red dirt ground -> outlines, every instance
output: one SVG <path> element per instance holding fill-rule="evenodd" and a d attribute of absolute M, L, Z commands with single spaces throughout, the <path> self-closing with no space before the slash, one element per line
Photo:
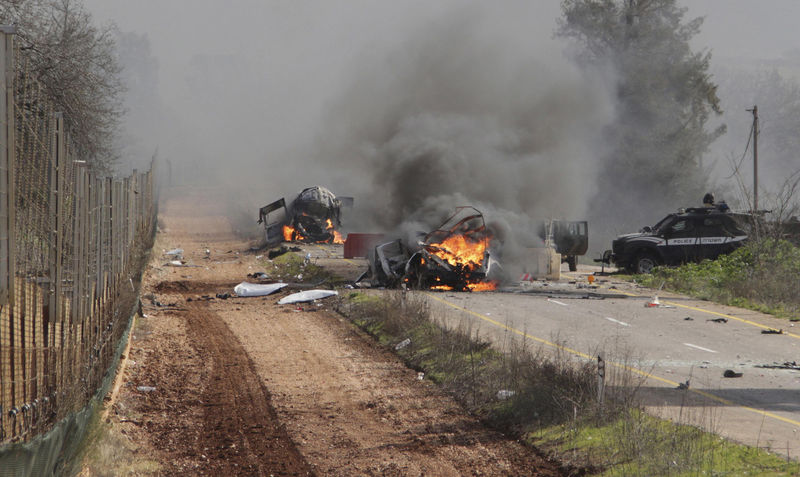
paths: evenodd
<path fill-rule="evenodd" d="M 159 222 L 162 226 L 143 286 L 144 317 L 138 318 L 121 390 L 110 415 L 113 427 L 137 444 L 136 452 L 161 463 L 157 475 L 454 475 L 561 475 L 557 464 L 542 459 L 533 450 L 485 427 L 435 386 L 404 366 L 396 357 L 376 345 L 325 305 L 300 307 L 275 304 L 281 295 L 262 298 L 215 298 L 216 293 L 232 293 L 233 285 L 245 280 L 248 273 L 266 270 L 266 259 L 247 252 L 248 245 L 234 236 L 229 221 L 223 216 L 214 190 L 195 191 L 172 189 L 163 201 Z M 171 260 L 162 251 L 181 246 L 188 267 L 164 266 Z"/>

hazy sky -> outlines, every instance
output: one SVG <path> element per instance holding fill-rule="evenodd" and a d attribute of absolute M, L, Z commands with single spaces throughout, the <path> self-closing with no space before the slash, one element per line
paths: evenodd
<path fill-rule="evenodd" d="M 543 205 L 562 208 L 554 213 L 577 217 L 594 190 L 591 146 L 599 146 L 580 139 L 602 129 L 610 115 L 601 85 L 582 78 L 564 59 L 562 40 L 552 37 L 560 11 L 560 0 L 503 0 L 491 2 L 447 0 L 380 1 L 376 0 L 305 1 L 227 0 L 83 0 L 98 22 L 114 21 L 121 31 L 146 35 L 159 66 L 159 87 L 153 94 L 163 108 L 140 140 L 174 163 L 177 171 L 188 177 L 205 170 L 207 181 L 231 180 L 241 170 L 235 182 L 240 192 L 250 184 L 255 188 L 252 206 L 311 184 L 324 183 L 347 189 L 347 195 L 380 191 L 380 175 L 355 173 L 375 164 L 357 161 L 322 164 L 328 143 L 338 156 L 351 152 L 365 160 L 395 160 L 407 153 L 398 144 L 413 149 L 470 137 L 484 141 L 472 151 L 451 150 L 457 156 L 507 154 L 492 141 L 506 137 L 520 144 L 517 102 L 532 111 L 552 109 L 553 101 L 566 102 L 568 112 L 532 134 L 572 132 L 559 144 L 521 151 L 526 160 L 507 177 L 497 173 L 497 168 L 465 170 L 494 177 L 493 187 L 518 179 L 521 172 L 547 186 L 547 177 L 536 173 L 544 168 L 566 186 Z M 714 64 L 734 65 L 760 59 L 775 60 L 800 47 L 795 19 L 800 18 L 800 0 L 700 0 L 686 3 L 689 17 L 706 16 L 702 32 L 694 41 L 694 49 L 710 49 Z M 394 137 L 366 152 L 327 141 L 331 131 L 340 131 L 345 125 L 370 131 L 349 131 L 342 137 L 375 138 L 384 108 L 387 115 L 409 111 L 403 101 L 429 101 L 447 109 L 449 100 L 465 103 L 454 112 L 464 117 L 413 117 L 395 124 Z M 522 182 L 499 198 L 511 211 L 530 213 L 526 205 L 540 201 L 520 196 L 533 188 Z M 498 108 L 497 118 L 468 116 L 481 107 Z M 458 88 L 450 99 L 445 87 L 449 82 Z M 582 110 L 569 101 L 576 97 L 588 106 Z M 560 171 L 552 163 L 575 159 Z M 738 110 L 732 120 L 747 122 L 747 117 Z M 402 91 L 393 102 L 391 87 Z M 430 77 L 423 66 L 432 59 Z M 347 173 L 354 177 L 350 183 L 343 182 Z M 485 86 L 488 98 L 480 102 Z M 381 92 L 380 81 L 390 86 Z"/>
<path fill-rule="evenodd" d="M 122 31 L 146 34 L 160 66 L 160 96 L 165 105 L 188 129 L 199 128 L 203 136 L 218 136 L 204 149 L 214 156 L 233 149 L 238 154 L 258 154 L 258 149 L 276 151 L 290 148 L 313 128 L 327 105 L 351 78 L 354 59 L 366 52 L 390 51 L 425 24 L 472 2 L 459 1 L 386 1 L 364 0 L 318 1 L 208 0 L 85 0 L 86 5 L 99 22 L 114 21 Z M 779 58 L 790 49 L 800 49 L 800 38 L 796 29 L 796 19 L 800 17 L 800 2 L 793 0 L 772 0 L 763 3 L 750 0 L 707 0 L 688 2 L 689 16 L 706 16 L 702 33 L 695 39 L 696 48 L 709 48 L 718 62 L 734 62 L 738 59 Z M 502 25 L 510 31 L 526 30 L 538 50 L 545 43 L 557 52 L 561 45 L 551 37 L 560 8 L 559 0 L 495 1 L 489 14 L 498 17 L 492 25 Z M 219 61 L 219 78 L 226 78 L 229 90 L 205 90 L 201 100 L 198 92 L 187 88 L 187 81 L 199 61 L 204 67 Z M 224 72 L 233 57 L 241 70 Z M 226 143 L 235 139 L 236 145 Z"/>

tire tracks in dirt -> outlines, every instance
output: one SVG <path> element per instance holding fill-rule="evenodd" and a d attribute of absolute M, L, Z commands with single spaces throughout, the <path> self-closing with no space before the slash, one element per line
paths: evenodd
<path fill-rule="evenodd" d="M 208 450 L 209 464 L 208 471 L 213 475 L 240 475 L 244 472 L 253 475 L 311 475 L 310 468 L 299 453 L 283 427 L 271 405 L 270 393 L 261 382 L 252 362 L 238 340 L 218 315 L 209 312 L 205 306 L 195 302 L 187 306 L 188 337 L 201 356 L 212 359 L 212 370 L 200 399 L 204 407 L 203 433 L 198 446 Z"/>

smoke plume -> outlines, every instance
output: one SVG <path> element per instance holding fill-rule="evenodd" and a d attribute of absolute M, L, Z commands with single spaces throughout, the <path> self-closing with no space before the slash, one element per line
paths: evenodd
<path fill-rule="evenodd" d="M 601 78 L 587 78 L 565 59 L 553 44 L 537 45 L 541 32 L 504 30 L 476 6 L 426 25 L 388 56 L 364 55 L 353 69 L 355 75 L 349 87 L 329 111 L 326 129 L 321 137 L 319 161 L 336 173 L 334 189 L 337 193 L 356 196 L 357 209 L 351 227 L 409 231 L 428 229 L 437 225 L 458 206 L 471 205 L 482 211 L 497 231 L 524 247 L 538 242 L 535 231 L 542 218 L 584 220 L 588 202 L 595 193 L 601 130 L 614 118 L 613 104 Z"/>

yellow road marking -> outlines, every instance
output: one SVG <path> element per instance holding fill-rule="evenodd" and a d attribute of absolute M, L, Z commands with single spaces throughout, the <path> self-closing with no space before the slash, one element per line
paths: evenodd
<path fill-rule="evenodd" d="M 496 326 L 504 329 L 523 337 L 589 360 L 594 360 L 595 357 L 577 350 L 534 336 L 474 311 L 468 309 L 427 292 L 424 295 L 450 307 L 466 313 Z M 770 412 L 739 404 L 705 391 L 690 388 L 688 390 L 716 402 L 729 406 L 736 406 L 751 412 L 796 426 L 800 426 L 800 421 L 784 417 Z M 680 383 L 641 370 L 621 363 L 607 361 L 607 364 L 674 387 L 678 387 Z M 697 311 L 716 313 L 697 308 Z M 694 309 L 683 305 L 677 305 L 682 307 Z M 628 294 L 633 297 L 641 295 Z M 732 317 L 740 321 L 742 320 Z"/>

